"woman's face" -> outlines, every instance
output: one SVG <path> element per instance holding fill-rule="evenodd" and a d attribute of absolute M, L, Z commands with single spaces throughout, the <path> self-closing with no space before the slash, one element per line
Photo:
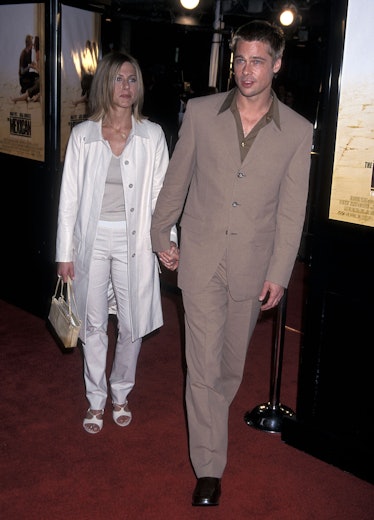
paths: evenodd
<path fill-rule="evenodd" d="M 113 95 L 113 103 L 114 107 L 124 108 L 128 108 L 133 106 L 137 99 L 138 93 L 138 83 L 135 68 L 130 62 L 123 63 L 116 76 L 115 79 Z"/>

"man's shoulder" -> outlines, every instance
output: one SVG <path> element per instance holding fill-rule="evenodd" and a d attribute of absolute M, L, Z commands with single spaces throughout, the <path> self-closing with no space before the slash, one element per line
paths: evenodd
<path fill-rule="evenodd" d="M 228 95 L 228 92 L 221 92 L 223 93 L 208 94 L 208 95 L 191 98 L 189 99 L 188 104 L 193 108 L 199 108 L 197 109 L 206 108 L 210 108 L 219 107 L 216 109 L 219 109 Z"/>
<path fill-rule="evenodd" d="M 307 127 L 312 125 L 312 123 L 298 112 L 278 100 L 279 113 L 281 122 L 285 123 L 289 122 L 293 124 L 298 124 L 298 125 Z"/>

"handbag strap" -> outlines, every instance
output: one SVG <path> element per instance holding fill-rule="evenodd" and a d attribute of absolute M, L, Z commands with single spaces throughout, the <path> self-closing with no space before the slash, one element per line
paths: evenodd
<path fill-rule="evenodd" d="M 71 316 L 72 312 L 71 307 L 71 283 L 72 283 L 70 278 L 68 276 L 67 287 L 67 300 L 69 312 L 69 316 Z"/>
<path fill-rule="evenodd" d="M 60 292 L 60 296 L 63 296 L 63 281 L 61 276 L 59 274 L 57 280 L 57 281 L 54 294 L 53 293 L 53 298 L 56 298 L 57 296 L 58 289 L 61 283 Z"/>
<path fill-rule="evenodd" d="M 70 277 L 68 277 L 68 280 L 66 284 L 67 288 L 66 295 L 66 301 L 68 305 L 69 313 L 70 317 L 72 314 L 72 301 L 73 303 L 75 312 L 77 313 L 77 306 L 73 289 L 72 288 L 72 281 Z M 65 282 L 64 284 L 63 279 L 59 274 L 57 281 L 53 298 L 57 297 L 58 290 L 60 285 L 60 297 L 64 299 L 65 299 L 64 292 L 64 288 Z"/>
<path fill-rule="evenodd" d="M 73 314 L 72 313 L 72 307 L 71 303 L 73 302 L 74 308 L 74 310 L 78 318 L 77 310 L 77 306 L 75 298 L 74 291 L 72 285 L 72 281 L 69 276 L 68 278 L 67 287 L 67 301 L 69 309 L 69 315 Z"/>

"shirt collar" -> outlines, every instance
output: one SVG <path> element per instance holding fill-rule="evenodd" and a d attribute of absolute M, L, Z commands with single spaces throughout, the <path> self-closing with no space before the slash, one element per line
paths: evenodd
<path fill-rule="evenodd" d="M 91 142 L 103 140 L 101 126 L 103 120 L 97 121 L 88 120 L 92 123 L 91 124 L 86 136 L 86 142 Z M 142 124 L 142 121 L 136 121 L 132 114 L 132 128 L 129 137 L 133 135 L 138 136 L 144 138 L 149 138 L 149 134 L 147 125 Z M 142 120 L 145 121 L 146 119 Z"/>
<path fill-rule="evenodd" d="M 273 101 L 271 105 L 267 114 L 267 118 L 274 121 L 278 128 L 281 129 L 280 119 L 279 112 L 279 104 L 278 99 L 273 89 L 271 92 L 273 97 Z M 227 96 L 221 106 L 218 113 L 219 115 L 229 109 L 233 110 L 237 110 L 236 103 L 237 87 L 230 90 Z"/>

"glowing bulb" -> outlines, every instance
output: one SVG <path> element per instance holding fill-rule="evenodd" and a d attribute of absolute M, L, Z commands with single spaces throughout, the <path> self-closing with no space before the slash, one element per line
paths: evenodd
<path fill-rule="evenodd" d="M 288 9 L 287 9 L 283 11 L 280 16 L 280 21 L 283 26 L 289 26 L 293 23 L 294 19 L 294 14 L 292 10 Z"/>
<path fill-rule="evenodd" d="M 199 0 L 180 0 L 181 5 L 185 8 L 191 10 L 197 7 L 199 3 Z"/>

